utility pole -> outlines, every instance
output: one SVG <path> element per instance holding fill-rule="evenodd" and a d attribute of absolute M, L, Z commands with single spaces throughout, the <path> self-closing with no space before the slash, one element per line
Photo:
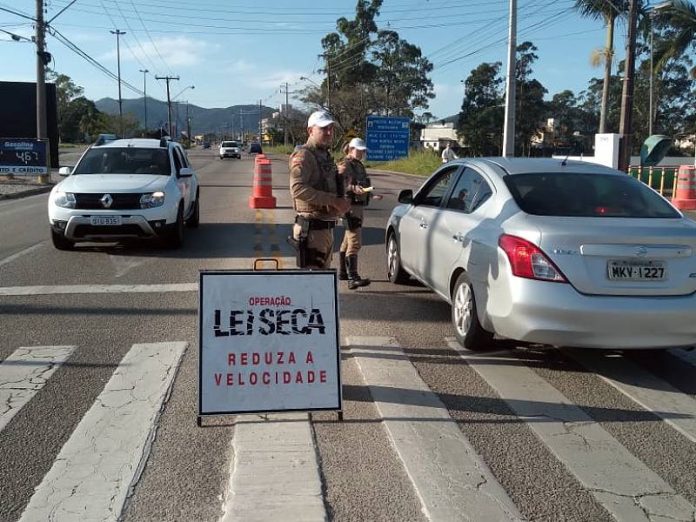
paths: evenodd
<path fill-rule="evenodd" d="M 280 112 L 283 114 L 284 122 L 283 126 L 284 128 L 284 145 L 287 146 L 288 144 L 288 106 L 289 102 L 288 95 L 289 97 L 288 86 L 288 82 L 285 82 L 285 103 L 284 110 Z"/>
<path fill-rule="evenodd" d="M 117 38 L 117 61 L 118 83 L 118 95 L 119 113 L 119 117 L 120 137 L 124 137 L 122 105 L 121 84 L 120 59 L 120 35 L 124 35 L 126 33 L 118 29 L 115 31 L 110 31 L 111 34 L 115 34 Z"/>
<path fill-rule="evenodd" d="M 636 33 L 638 5 L 636 0 L 630 0 L 629 2 L 627 39 L 624 78 L 622 95 L 621 112 L 619 133 L 621 136 L 619 162 L 618 168 L 625 172 L 629 169 L 631 153 L 632 121 L 635 65 Z"/>
<path fill-rule="evenodd" d="M 189 102 L 187 99 L 186 104 L 186 112 L 187 128 L 189 147 L 190 147 L 192 142 L 191 129 L 189 113 Z"/>
<path fill-rule="evenodd" d="M 515 146 L 515 111 L 516 77 L 516 25 L 517 4 L 516 0 L 510 0 L 509 25 L 508 58 L 508 63 L 506 85 L 506 92 L 505 115 L 503 141 L 503 157 L 513 157 Z"/>
<path fill-rule="evenodd" d="M 37 77 L 36 86 L 36 102 L 37 108 L 36 119 L 37 139 L 42 140 L 47 140 L 48 136 L 47 129 L 47 107 L 45 77 L 46 73 L 45 68 L 48 55 L 45 51 L 45 28 L 43 12 L 43 0 L 37 0 L 36 5 L 36 73 Z M 40 175 L 38 178 L 40 182 L 44 183 L 48 182 L 48 176 Z M 47 149 L 48 167 L 50 173 L 50 153 Z"/>
<path fill-rule="evenodd" d="M 329 56 L 330 55 L 326 54 L 327 74 L 327 110 L 331 111 L 330 106 L 331 106 L 330 99 L 331 88 L 330 85 L 330 63 Z"/>
<path fill-rule="evenodd" d="M 172 80 L 180 80 L 179 76 L 174 77 L 172 76 L 155 76 L 155 79 L 159 80 L 163 79 L 166 80 L 167 88 L 167 93 L 168 115 L 168 134 L 171 139 L 172 136 L 172 112 L 171 108 L 170 87 L 169 82 Z"/>
<path fill-rule="evenodd" d="M 262 104 L 262 100 L 259 100 L 259 115 L 258 119 L 259 131 L 259 143 L 261 144 L 263 143 L 262 134 L 262 110 L 261 112 Z"/>
<path fill-rule="evenodd" d="M 148 126 L 147 107 L 147 103 L 146 80 L 146 74 L 150 71 L 147 69 L 138 70 L 143 73 L 144 97 L 144 124 L 145 134 L 147 135 Z"/>

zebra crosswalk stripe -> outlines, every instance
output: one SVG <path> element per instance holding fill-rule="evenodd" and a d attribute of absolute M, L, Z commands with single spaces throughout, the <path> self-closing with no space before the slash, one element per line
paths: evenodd
<path fill-rule="evenodd" d="M 74 350 L 75 346 L 36 346 L 19 348 L 0 364 L 0 433 L 10 421 L 43 387 L 56 370 L 67 360 Z"/>
<path fill-rule="evenodd" d="M 130 487 L 137 479 L 147 458 L 162 405 L 169 391 L 187 343 L 183 342 L 135 344 L 123 359 L 104 389 L 61 450 L 52 467 L 34 493 L 20 520 L 25 521 L 70 520 L 118 520 Z"/>
<path fill-rule="evenodd" d="M 667 519 L 693 522 L 696 510 L 688 501 L 678 494 L 661 478 L 646 466 L 583 411 L 531 369 L 517 365 L 489 364 L 493 356 L 499 364 L 506 356 L 478 355 L 462 349 L 455 339 L 448 339 L 448 347 L 458 351 L 469 364 L 528 425 L 536 435 L 577 479 L 616 520 L 629 522 Z"/>
<path fill-rule="evenodd" d="M 633 401 L 662 419 L 692 442 L 696 442 L 696 400 L 678 390 L 663 380 L 647 372 L 641 370 L 638 365 L 625 358 L 606 357 L 580 350 L 565 350 L 564 352 L 591 370 L 613 387 Z"/>
<path fill-rule="evenodd" d="M 445 406 L 420 377 L 393 337 L 347 337 L 347 346 L 361 371 L 392 442 L 421 501 L 424 513 L 431 520 L 474 520 L 499 521 L 522 520 L 521 515 L 507 494 L 450 416 Z M 419 397 L 416 405 L 412 399 L 402 400 L 396 394 L 398 389 L 404 389 Z M 387 353 L 391 355 L 387 358 L 373 356 Z"/>

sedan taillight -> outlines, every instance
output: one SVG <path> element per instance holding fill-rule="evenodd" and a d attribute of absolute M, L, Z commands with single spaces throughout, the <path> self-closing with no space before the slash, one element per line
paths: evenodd
<path fill-rule="evenodd" d="M 520 277 L 555 282 L 560 282 L 567 283 L 566 279 L 560 271 L 553 263 L 536 245 L 522 238 L 510 235 L 504 234 L 500 236 L 498 243 L 506 254 L 510 262 L 513 275 Z"/>

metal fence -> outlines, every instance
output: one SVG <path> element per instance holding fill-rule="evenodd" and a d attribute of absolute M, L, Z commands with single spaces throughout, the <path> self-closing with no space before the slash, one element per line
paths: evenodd
<path fill-rule="evenodd" d="M 629 166 L 628 174 L 643 182 L 658 192 L 665 197 L 671 198 L 675 192 L 679 165 L 675 166 L 653 167 Z"/>

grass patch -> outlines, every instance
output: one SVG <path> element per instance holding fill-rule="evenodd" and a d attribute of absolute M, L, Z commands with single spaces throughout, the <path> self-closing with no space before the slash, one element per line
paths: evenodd
<path fill-rule="evenodd" d="M 294 145 L 287 145 L 289 146 L 281 145 L 263 145 L 262 148 L 265 154 L 267 153 L 274 154 L 288 154 L 288 155 L 292 153 L 294 149 Z"/>
<path fill-rule="evenodd" d="M 426 150 L 420 150 L 416 151 L 410 151 L 408 157 L 386 162 L 373 162 L 368 160 L 365 167 L 426 176 L 431 175 L 441 164 L 441 159 L 436 153 Z"/>

